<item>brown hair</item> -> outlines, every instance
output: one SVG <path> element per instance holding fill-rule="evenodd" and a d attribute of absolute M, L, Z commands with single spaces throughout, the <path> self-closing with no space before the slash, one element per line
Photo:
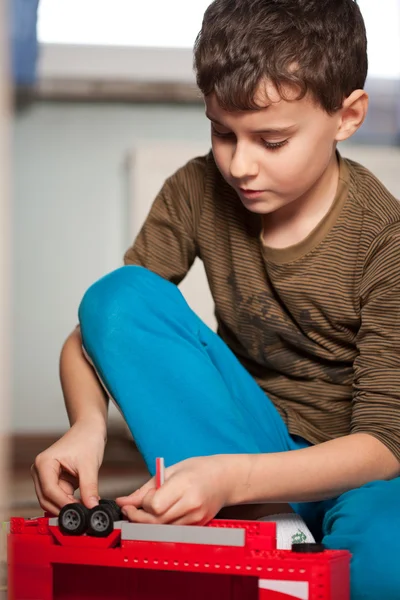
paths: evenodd
<path fill-rule="evenodd" d="M 256 102 L 255 95 L 261 82 L 266 78 L 274 84 L 283 99 L 285 85 L 299 89 L 298 100 L 310 92 L 315 101 L 328 113 L 332 114 L 341 107 L 343 102 L 353 91 L 364 87 L 368 66 L 365 25 L 359 8 L 354 0 L 214 0 L 205 12 L 201 30 L 196 39 L 194 53 L 194 64 L 198 86 L 205 97 L 214 91 L 220 105 L 227 110 L 244 110 L 261 108 Z"/>

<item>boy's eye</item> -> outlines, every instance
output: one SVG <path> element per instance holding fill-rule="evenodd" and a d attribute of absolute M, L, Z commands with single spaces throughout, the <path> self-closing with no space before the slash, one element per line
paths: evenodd
<path fill-rule="evenodd" d="M 286 140 L 285 140 L 278 142 L 269 142 L 265 140 L 263 140 L 263 143 L 266 148 L 270 150 L 277 150 L 287 144 L 288 140 L 287 138 Z"/>
<path fill-rule="evenodd" d="M 288 140 L 288 139 L 277 142 L 270 142 L 266 140 L 262 139 L 261 141 L 265 148 L 269 150 L 277 150 L 287 144 Z M 233 133 L 228 131 L 226 132 L 222 132 L 215 128 L 216 127 L 212 124 L 211 123 L 211 128 L 212 134 L 218 137 L 225 138 L 232 137 Z"/>

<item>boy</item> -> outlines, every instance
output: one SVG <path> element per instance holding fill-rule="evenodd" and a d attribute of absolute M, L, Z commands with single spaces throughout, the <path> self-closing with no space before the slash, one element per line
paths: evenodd
<path fill-rule="evenodd" d="M 340 156 L 335 146 L 355 133 L 366 117 L 368 100 L 363 88 L 367 72 L 365 28 L 359 9 L 353 0 L 215 0 L 207 10 L 195 48 L 195 66 L 212 132 L 212 154 L 192 160 L 165 182 L 133 247 L 125 254 L 125 266 L 94 284 L 85 295 L 79 310 L 80 326 L 67 340 L 61 355 L 61 377 L 71 428 L 61 440 L 37 458 L 32 472 L 41 506 L 54 512 L 73 499 L 73 490 L 79 482 L 83 501 L 89 506 L 97 503 L 97 472 L 102 460 L 106 435 L 106 397 L 111 396 L 120 408 L 152 473 L 157 455 L 166 457 L 166 483 L 156 492 L 154 478 L 130 496 L 117 500 L 131 521 L 183 524 L 206 523 L 224 507 L 262 503 L 289 503 L 328 548 L 348 548 L 352 553 L 352 599 L 393 600 L 400 595 L 400 576 L 393 559 L 399 551 L 400 443 L 400 326 L 398 292 L 400 285 L 400 206 L 379 181 L 363 167 Z M 209 330 L 188 307 L 175 285 L 184 277 L 197 255 L 203 260 L 217 310 L 218 336 Z"/>

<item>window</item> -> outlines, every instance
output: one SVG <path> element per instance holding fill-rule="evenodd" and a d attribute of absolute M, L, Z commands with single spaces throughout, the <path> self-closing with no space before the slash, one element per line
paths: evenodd
<path fill-rule="evenodd" d="M 108 0 L 101 2 L 97 0 L 41 0 L 38 24 L 38 32 L 39 40 L 45 43 L 75 44 L 105 46 L 163 47 L 191 48 L 196 35 L 200 28 L 203 14 L 211 0 L 154 0 L 150 2 L 135 2 L 135 0 Z"/>
<path fill-rule="evenodd" d="M 210 0 L 156 0 L 138 3 L 133 0 L 66 0 L 41 0 L 39 7 L 38 36 L 41 43 L 105 46 L 180 48 L 190 49 L 200 28 L 203 14 Z M 400 0 L 385 0 L 384 5 L 374 0 L 358 0 L 366 22 L 369 42 L 370 77 L 400 78 Z"/>
<path fill-rule="evenodd" d="M 368 38 L 369 72 L 369 77 L 396 79 L 400 79 L 400 0 L 385 0 L 384 3 L 380 3 L 375 0 L 359 0 L 359 4 L 365 20 Z"/>

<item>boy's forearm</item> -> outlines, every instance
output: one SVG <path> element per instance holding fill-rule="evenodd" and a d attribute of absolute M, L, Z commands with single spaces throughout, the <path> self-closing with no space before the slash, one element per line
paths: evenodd
<path fill-rule="evenodd" d="M 289 502 L 318 501 L 333 497 L 371 481 L 379 479 L 392 479 L 400 474 L 399 462 L 385 445 L 371 435 L 364 433 L 356 433 L 301 450 L 280 453 L 237 456 L 236 471 L 232 504 L 263 502 Z M 232 472 L 236 469 L 233 465 Z"/>
<path fill-rule="evenodd" d="M 71 426 L 79 421 L 86 421 L 100 430 L 106 435 L 108 406 L 108 398 L 93 369 L 83 354 L 81 338 L 79 329 L 76 329 L 67 339 L 62 350 L 60 360 L 60 377 L 68 416 Z"/>

